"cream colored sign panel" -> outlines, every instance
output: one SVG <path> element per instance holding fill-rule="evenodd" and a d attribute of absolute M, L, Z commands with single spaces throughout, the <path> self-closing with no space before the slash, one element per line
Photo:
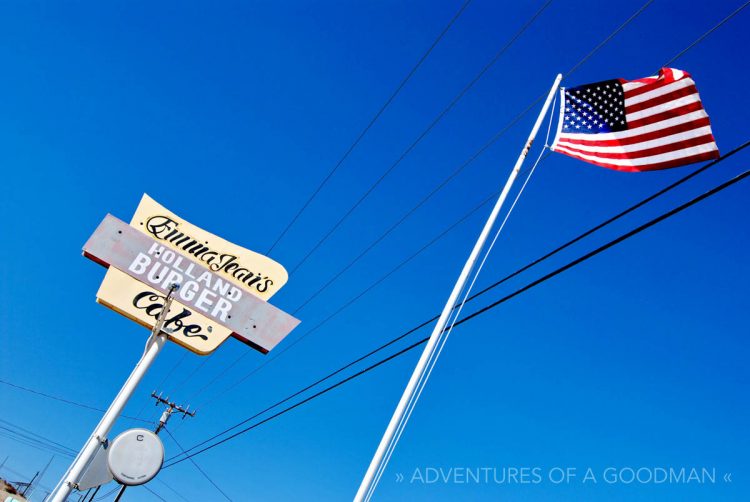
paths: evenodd
<path fill-rule="evenodd" d="M 267 257 L 234 244 L 193 225 L 177 216 L 159 204 L 145 193 L 132 220 L 131 225 L 167 246 L 201 263 L 212 271 L 223 276 L 244 290 L 263 299 L 267 300 L 286 283 L 288 276 L 283 266 Z"/>
<path fill-rule="evenodd" d="M 240 288 L 196 260 L 172 250 L 150 236 L 111 215 L 107 215 L 84 245 L 84 255 L 108 267 L 117 269 L 144 286 L 165 295 L 169 292 L 172 284 L 179 285 L 173 299 L 186 308 L 188 313 L 200 313 L 212 322 L 229 329 L 234 337 L 265 353 L 272 349 L 298 325 L 298 320 L 262 299 Z M 102 302 L 119 311 L 126 311 L 133 316 L 133 308 L 144 307 L 138 304 L 146 295 L 136 297 L 100 296 Z M 188 333 L 184 333 L 183 345 L 190 345 L 195 337 Z M 102 291 L 103 296 L 118 289 L 110 287 Z M 203 353 L 205 348 L 198 347 L 198 352 Z M 111 278 L 105 278 L 105 284 L 109 284 Z M 210 326 L 204 331 L 212 332 Z"/>
<path fill-rule="evenodd" d="M 97 301 L 148 328 L 152 328 L 163 307 L 165 295 L 113 267 L 110 267 L 97 293 Z M 232 334 L 231 330 L 180 303 L 180 290 L 175 293 L 175 299 L 166 318 L 163 331 L 168 334 L 170 340 L 192 351 L 202 355 L 211 353 Z"/>

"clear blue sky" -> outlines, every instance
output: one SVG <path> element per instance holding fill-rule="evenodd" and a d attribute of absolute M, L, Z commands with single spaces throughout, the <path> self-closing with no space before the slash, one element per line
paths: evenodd
<path fill-rule="evenodd" d="M 5 2 L 0 8 L 0 95 L 0 136 L 2 240 L 0 255 L 0 379 L 94 407 L 106 407 L 139 356 L 148 332 L 93 301 L 104 270 L 80 255 L 83 243 L 107 212 L 128 220 L 144 191 L 191 223 L 263 253 L 458 9 L 461 1 L 351 2 Z M 376 493 L 376 500 L 750 500 L 747 307 L 750 184 L 744 181 L 455 330 Z M 486 206 L 377 287 L 247 380 L 220 394 L 269 358 L 253 351 L 215 381 L 211 381 L 249 348 L 231 339 L 207 361 L 169 345 L 125 411 L 151 421 L 158 414 L 147 396 L 154 388 L 200 408 L 197 417 L 171 427 L 185 448 L 251 415 L 440 311 L 488 211 Z M 272 303 L 291 312 L 445 178 L 627 18 L 643 2 L 556 1 L 290 280 Z M 233 500 L 346 500 L 352 498 L 419 354 L 415 351 L 197 458 L 197 462 Z M 543 3 L 474 1 L 271 255 L 290 270 Z M 690 171 L 693 167 L 643 174 L 618 173 L 554 154 L 540 165 L 478 282 L 483 287 Z M 529 114 L 299 314 L 302 324 L 278 349 L 283 349 L 452 224 L 503 183 L 535 118 Z M 740 5 L 740 0 L 689 3 L 658 0 L 563 83 L 573 85 L 617 77 L 636 79 L 650 74 Z M 743 58 L 750 39 L 748 8 L 672 64 L 693 74 L 723 153 L 747 140 L 750 69 Z M 1 418 L 77 450 L 100 418 L 97 413 L 0 385 Z M 469 312 L 747 168 L 750 156 L 745 151 L 477 302 Z M 475 484 L 410 482 L 416 470 L 462 468 L 576 468 L 579 476 L 567 484 Z M 608 467 L 715 467 L 716 484 L 580 483 L 587 466 L 599 475 Z M 0 476 L 16 480 L 31 477 L 52 455 L 0 436 Z M 189 500 L 223 500 L 188 461 L 163 471 L 158 477 Z M 58 454 L 41 483 L 53 487 L 70 460 Z M 124 500 L 158 500 L 143 488 L 134 488 Z M 159 481 L 148 486 L 167 500 L 181 500 Z M 112 435 L 137 423 L 121 419 Z M 168 457 L 179 451 L 164 435 Z"/>

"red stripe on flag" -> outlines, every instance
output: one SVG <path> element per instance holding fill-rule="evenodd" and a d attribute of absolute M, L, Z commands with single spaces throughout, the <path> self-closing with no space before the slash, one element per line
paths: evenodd
<path fill-rule="evenodd" d="M 604 159 L 634 159 L 658 155 L 695 146 L 712 143 L 714 142 L 714 138 L 712 134 L 708 134 L 702 136 L 660 146 L 641 150 L 628 150 L 624 153 L 602 152 L 601 151 L 593 152 L 582 150 L 571 146 L 560 144 L 560 146 L 566 148 L 566 153 L 578 153 Z"/>
<path fill-rule="evenodd" d="M 619 171 L 634 172 L 664 169 L 719 158 L 719 152 L 695 84 L 688 73 L 664 67 L 659 75 L 631 81 L 619 80 L 623 87 L 625 100 L 630 104 L 625 106 L 625 130 L 613 132 L 592 130 L 591 134 L 571 132 L 562 132 L 562 123 L 553 145 L 552 150 L 586 162 Z M 619 99 L 607 94 L 602 106 L 620 105 Z M 573 114 L 572 122 L 579 128 L 583 119 Z"/>
<path fill-rule="evenodd" d="M 659 113 L 633 121 L 627 121 L 628 128 L 631 129 L 657 123 L 669 119 L 681 116 L 685 114 L 703 109 L 702 103 L 699 101 L 693 103 Z"/>
<path fill-rule="evenodd" d="M 634 83 L 643 83 L 644 85 L 623 91 L 626 98 L 634 97 L 651 91 L 678 81 L 674 76 L 673 72 L 668 68 L 663 68 L 660 72 L 660 76 L 652 76 L 641 79 L 628 81 L 621 79 L 621 84 Z M 691 75 L 686 72 L 683 72 L 683 76 L 678 80 L 687 79 L 691 79 Z"/>
<path fill-rule="evenodd" d="M 673 83 L 676 81 L 670 80 L 662 79 L 664 80 L 657 80 L 642 86 L 629 89 L 624 89 L 624 98 L 626 99 L 638 96 L 652 91 Z"/>
<path fill-rule="evenodd" d="M 626 113 L 632 113 L 650 108 L 659 105 L 664 104 L 677 99 L 695 94 L 697 94 L 697 90 L 694 84 L 691 86 L 673 91 L 636 104 L 630 105 L 625 108 Z"/>
<path fill-rule="evenodd" d="M 578 155 L 565 152 L 560 152 L 582 161 L 622 172 L 640 172 L 666 169 L 683 165 L 715 159 L 719 157 L 719 152 L 715 150 L 687 157 L 651 164 L 640 166 L 628 166 L 616 165 L 609 163 L 586 159 Z"/>
<path fill-rule="evenodd" d="M 565 133 L 561 133 L 559 140 L 559 144 L 574 145 L 597 146 L 605 147 L 608 146 L 620 146 L 631 145 L 660 138 L 710 125 L 709 117 L 705 117 L 693 121 L 638 135 L 614 140 L 600 140 L 576 139 L 568 138 Z M 591 134 L 591 138 L 596 138 L 598 134 Z"/>

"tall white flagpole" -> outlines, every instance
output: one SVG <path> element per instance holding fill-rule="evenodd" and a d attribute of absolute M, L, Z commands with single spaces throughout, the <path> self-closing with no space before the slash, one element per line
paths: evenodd
<path fill-rule="evenodd" d="M 404 391 L 365 475 L 354 498 L 355 502 L 361 502 L 369 499 L 377 484 L 377 473 L 384 468 L 384 458 L 420 382 L 428 368 L 428 363 L 433 352 L 463 289 L 513 184 L 530 149 L 561 81 L 562 75 L 558 74 L 523 149 L 516 162 L 504 187 L 471 252 L 451 293 Z"/>

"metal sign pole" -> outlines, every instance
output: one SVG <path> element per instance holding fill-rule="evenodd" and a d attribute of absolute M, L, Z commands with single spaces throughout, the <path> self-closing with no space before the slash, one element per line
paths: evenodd
<path fill-rule="evenodd" d="M 105 441 L 106 437 L 140 382 L 167 341 L 167 336 L 161 331 L 172 301 L 174 292 L 179 288 L 179 284 L 173 284 L 165 298 L 165 302 L 145 347 L 143 355 L 97 426 L 68 470 L 56 487 L 49 501 L 54 502 L 64 502 L 71 493 L 77 486 L 78 481 L 95 454 L 100 444 Z"/>

